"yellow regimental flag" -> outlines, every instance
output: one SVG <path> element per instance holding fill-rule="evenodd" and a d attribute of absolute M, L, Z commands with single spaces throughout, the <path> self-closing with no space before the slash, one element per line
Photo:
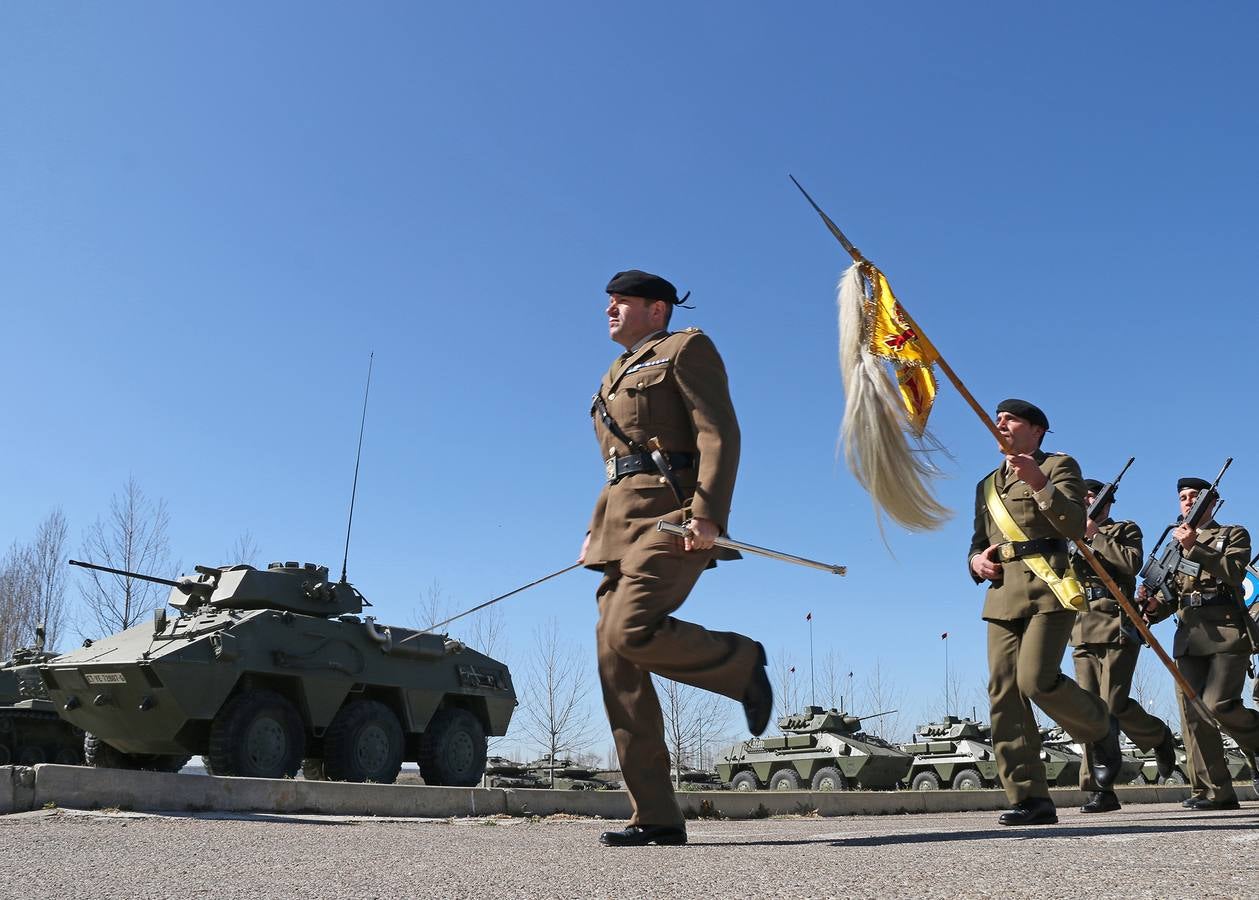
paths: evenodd
<path fill-rule="evenodd" d="M 917 437 L 923 434 L 936 394 L 936 382 L 931 367 L 938 359 L 938 352 L 926 337 L 916 330 L 893 293 L 883 273 L 868 262 L 864 267 L 871 291 L 867 298 L 865 311 L 868 334 L 868 349 L 873 355 L 891 362 L 896 372 L 897 383 L 911 428 Z"/>

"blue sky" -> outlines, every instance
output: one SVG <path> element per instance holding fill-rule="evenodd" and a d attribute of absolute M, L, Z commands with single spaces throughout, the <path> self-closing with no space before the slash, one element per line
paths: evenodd
<path fill-rule="evenodd" d="M 349 572 L 384 621 L 405 623 L 434 581 L 459 609 L 567 564 L 577 552 L 602 471 L 587 419 L 590 393 L 618 348 L 605 338 L 602 285 L 627 266 L 658 271 L 694 294 L 674 323 L 704 327 L 726 358 L 745 441 L 731 530 L 737 538 L 849 564 L 847 579 L 750 559 L 705 575 L 682 615 L 752 635 L 807 667 L 805 613 L 814 612 L 814 640 L 860 677 L 877 662 L 915 711 L 938 712 L 945 632 L 966 695 L 985 677 L 981 593 L 964 575 L 973 484 L 996 463 L 992 440 L 947 385 L 931 425 L 953 456 L 940 494 L 958 516 L 936 535 L 879 534 L 869 501 L 835 456 L 843 400 L 836 363 L 835 284 L 846 260 L 786 177 L 792 172 L 886 274 L 920 324 L 985 405 L 1022 395 L 1046 409 L 1054 431 L 1046 446 L 1075 454 L 1089 475 L 1107 479 L 1135 454 L 1117 510 L 1156 534 L 1173 514 L 1176 477 L 1213 474 L 1230 454 L 1226 520 L 1251 522 L 1259 495 L 1249 362 L 1256 268 L 1256 8 L 1247 4 L 712 4 L 253 4 L 187 5 L 62 3 L 0 7 L 0 281 L 6 349 L 0 360 L 8 433 L 0 448 L 0 541 L 25 540 L 55 505 L 69 517 L 72 547 L 129 476 L 169 504 L 174 558 L 213 563 L 246 530 L 268 558 L 339 563 L 367 355 L 377 354 Z M 594 574 L 575 573 L 504 603 L 513 660 L 522 667 L 533 626 L 553 616 L 593 662 Z"/>

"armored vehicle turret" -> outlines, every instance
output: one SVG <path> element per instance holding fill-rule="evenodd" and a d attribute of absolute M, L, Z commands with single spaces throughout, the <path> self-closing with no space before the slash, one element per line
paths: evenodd
<path fill-rule="evenodd" d="M 990 744 L 987 729 L 972 719 L 948 715 L 939 722 L 927 723 L 919 726 L 911 742 L 900 745 L 902 750 L 914 756 L 908 777 L 909 785 L 913 790 L 934 790 L 942 788 L 977 789 L 996 786 L 997 780 L 997 769 L 994 750 Z"/>
<path fill-rule="evenodd" d="M 378 625 L 372 617 L 357 615 L 367 603 L 357 589 L 345 580 L 332 582 L 325 566 L 282 561 L 260 570 L 248 565 L 195 567 L 196 575 L 173 580 L 104 569 L 169 585 L 173 617 L 163 608 L 149 621 L 42 664 L 43 682 L 62 716 L 89 733 L 85 746 L 89 765 L 172 767 L 192 754 L 201 754 L 211 774 L 290 778 L 301 768 L 307 777 L 393 783 L 404 760 L 416 761 L 427 784 L 470 786 L 481 780 L 486 760 L 486 736 L 505 734 L 517 700 L 507 666 L 443 635 Z"/>
<path fill-rule="evenodd" d="M 83 732 L 60 718 L 43 685 L 39 670 L 40 664 L 56 656 L 44 650 L 44 629 L 37 628 L 35 647 L 15 649 L 11 659 L 0 665 L 0 765 L 33 765 L 41 763 L 81 764 L 83 759 Z"/>
<path fill-rule="evenodd" d="M 912 758 L 879 737 L 861 731 L 861 721 L 889 713 L 857 717 L 834 709 L 807 706 L 801 712 L 781 717 L 777 724 L 783 735 L 749 740 L 728 748 L 719 756 L 716 767 L 719 777 L 734 790 L 801 790 L 892 789 L 906 776 Z"/>

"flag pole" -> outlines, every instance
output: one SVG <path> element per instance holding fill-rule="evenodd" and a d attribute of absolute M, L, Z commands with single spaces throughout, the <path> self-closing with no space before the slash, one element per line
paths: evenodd
<path fill-rule="evenodd" d="M 946 719 L 950 712 L 950 699 L 949 695 L 950 689 L 949 675 L 948 632 L 946 632 L 942 635 L 944 642 L 945 675 L 944 696 L 946 708 L 944 714 Z"/>
<path fill-rule="evenodd" d="M 1106 570 L 1092 550 L 1082 539 L 1070 538 L 1072 543 L 1096 574 L 1170 673 L 1189 704 L 1207 721 L 1218 728 L 1218 722 L 1154 636 L 1143 616 Z M 989 413 L 978 402 L 936 347 L 936 363 L 993 436 L 1002 454 L 1008 454 L 1010 449 Z M 871 266 L 869 262 L 817 204 L 794 177 L 788 176 L 819 215 L 830 231 L 858 265 Z M 909 327 L 920 337 L 924 333 L 901 301 L 900 311 Z"/>
<path fill-rule="evenodd" d="M 805 618 L 808 623 L 810 654 L 810 670 L 811 698 L 810 705 L 816 706 L 816 696 L 814 668 L 814 652 L 813 633 L 812 616 L 810 611 Z"/>

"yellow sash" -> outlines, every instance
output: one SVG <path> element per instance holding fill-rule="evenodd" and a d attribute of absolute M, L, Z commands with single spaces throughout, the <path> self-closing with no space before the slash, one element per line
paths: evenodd
<path fill-rule="evenodd" d="M 1043 554 L 1022 557 L 1022 560 L 1035 575 L 1048 585 L 1062 606 L 1078 613 L 1087 609 L 1087 602 L 1081 585 L 1069 568 L 1062 578 L 1057 575 Z M 985 480 L 984 493 L 987 508 L 995 523 L 1007 541 L 1028 541 L 1027 537 L 1010 514 L 996 489 L 996 471 Z"/>

